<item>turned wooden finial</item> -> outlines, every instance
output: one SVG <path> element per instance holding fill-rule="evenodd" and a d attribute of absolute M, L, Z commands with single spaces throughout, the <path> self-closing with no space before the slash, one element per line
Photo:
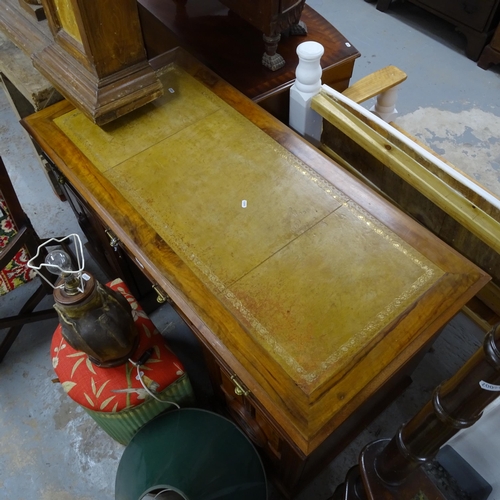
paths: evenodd
<path fill-rule="evenodd" d="M 297 54 L 299 58 L 299 63 L 296 70 L 296 79 L 290 91 L 290 113 L 289 126 L 314 144 L 319 142 L 321 136 L 322 126 L 322 120 L 321 116 L 311 109 L 311 100 L 319 91 L 321 87 L 321 83 L 322 69 L 319 61 L 324 53 L 324 47 L 319 43 L 312 41 L 301 43 L 297 48 Z"/>

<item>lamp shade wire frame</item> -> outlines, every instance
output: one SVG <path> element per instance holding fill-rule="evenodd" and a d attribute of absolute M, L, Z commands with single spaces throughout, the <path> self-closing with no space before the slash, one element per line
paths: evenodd
<path fill-rule="evenodd" d="M 79 283 L 78 291 L 82 293 L 84 292 L 84 281 L 86 278 L 84 271 L 85 262 L 82 243 L 79 234 L 74 233 L 62 238 L 50 238 L 37 248 L 37 253 L 27 262 L 27 266 L 32 269 L 54 289 L 60 288 L 64 288 L 64 283 L 56 286 L 49 281 L 40 271 L 43 267 L 49 270 L 56 270 L 62 274 L 75 274 L 79 279 L 80 285 Z M 62 243 L 70 239 L 75 248 L 75 254 L 77 262 L 77 270 L 71 270 L 63 269 L 58 265 L 45 262 L 36 265 L 35 261 L 40 257 L 41 249 L 48 246 L 54 246 L 54 243 Z"/>

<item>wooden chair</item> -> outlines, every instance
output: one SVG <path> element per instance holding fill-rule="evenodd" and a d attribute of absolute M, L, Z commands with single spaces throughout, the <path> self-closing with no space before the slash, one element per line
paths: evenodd
<path fill-rule="evenodd" d="M 27 258 L 20 254 L 24 248 L 29 256 L 35 255 L 38 247 L 43 241 L 38 236 L 33 228 L 29 219 L 20 204 L 2 159 L 0 157 L 0 200 L 4 202 L 0 208 L 3 216 L 7 215 L 17 231 L 12 231 L 12 235 L 3 246 L 0 237 L 0 271 L 4 270 L 14 261 L 16 266 L 21 265 L 26 266 Z M 0 363 L 10 348 L 25 324 L 56 317 L 56 311 L 52 308 L 39 311 L 33 311 L 45 296 L 52 293 L 53 289 L 42 279 L 40 285 L 32 295 L 26 300 L 17 313 L 0 319 L 0 330 L 7 329 L 7 333 L 0 344 Z M 53 282 L 56 277 L 48 274 L 47 278 Z M 15 285 L 22 284 L 23 280 L 18 279 Z"/>

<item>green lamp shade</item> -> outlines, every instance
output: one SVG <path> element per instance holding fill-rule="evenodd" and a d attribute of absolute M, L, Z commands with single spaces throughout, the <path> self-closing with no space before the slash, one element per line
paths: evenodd
<path fill-rule="evenodd" d="M 115 500 L 167 499 L 194 500 L 267 500 L 266 476 L 259 455 L 247 437 L 230 420 L 211 412 L 192 408 L 173 411 L 161 415 L 152 420 L 137 432 L 125 449 L 118 468 L 115 487 Z"/>

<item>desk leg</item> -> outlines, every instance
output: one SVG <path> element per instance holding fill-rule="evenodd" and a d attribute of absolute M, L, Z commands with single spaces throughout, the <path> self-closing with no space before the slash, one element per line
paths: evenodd
<path fill-rule="evenodd" d="M 483 50 L 477 64 L 481 69 L 487 70 L 491 65 L 500 63 L 500 52 L 491 47 L 491 45 L 487 45 Z"/>
<path fill-rule="evenodd" d="M 306 24 L 302 21 L 298 21 L 297 23 L 291 25 L 290 30 L 290 35 L 293 36 L 304 36 L 308 33 Z"/>
<path fill-rule="evenodd" d="M 387 11 L 391 3 L 391 0 L 378 0 L 376 8 L 380 11 L 383 12 Z"/>

